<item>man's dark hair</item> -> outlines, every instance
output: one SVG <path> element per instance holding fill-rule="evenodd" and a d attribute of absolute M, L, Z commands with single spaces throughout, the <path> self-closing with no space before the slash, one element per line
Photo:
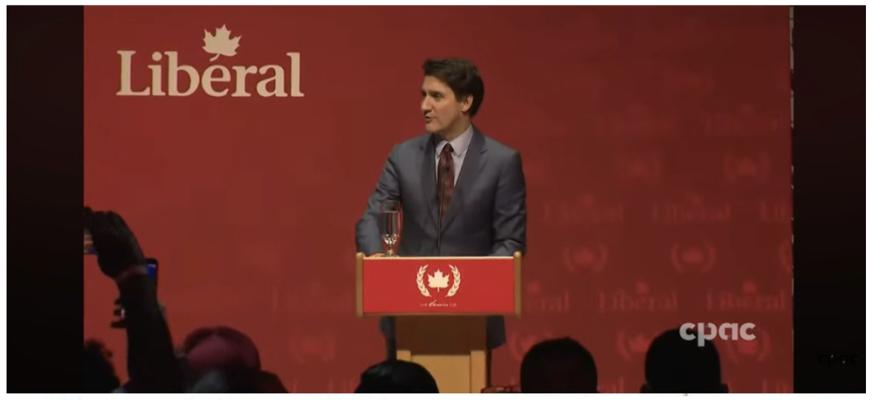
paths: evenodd
<path fill-rule="evenodd" d="M 359 385 L 355 391 L 357 393 L 439 393 L 437 385 L 432 375 L 421 365 L 411 362 L 399 360 L 388 360 L 370 367 L 361 374 Z"/>
<path fill-rule="evenodd" d="M 526 393 L 592 393 L 597 392 L 597 370 L 593 357 L 589 351 L 578 342 L 568 337 L 543 341 L 535 345 L 525 354 L 521 367 L 521 392 Z"/>
<path fill-rule="evenodd" d="M 642 392 L 663 393 L 714 393 L 727 392 L 728 388 L 721 380 L 720 360 L 716 347 L 710 340 L 706 340 L 703 347 L 699 347 L 697 340 L 686 340 L 681 337 L 679 329 L 672 329 L 663 333 L 653 340 L 646 354 L 645 367 L 645 374 L 646 382 L 641 389 Z"/>
<path fill-rule="evenodd" d="M 472 62 L 466 59 L 458 58 L 447 58 L 445 59 L 427 59 L 422 66 L 425 76 L 431 76 L 436 78 L 451 88 L 454 93 L 457 100 L 461 101 L 467 96 L 472 96 L 473 100 L 469 112 L 470 117 L 475 116 L 481 106 L 484 96 L 484 84 L 477 68 Z"/>

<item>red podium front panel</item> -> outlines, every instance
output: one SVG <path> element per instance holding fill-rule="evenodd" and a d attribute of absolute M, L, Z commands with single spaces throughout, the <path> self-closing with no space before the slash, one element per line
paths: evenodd
<path fill-rule="evenodd" d="M 358 264 L 358 313 L 362 315 L 459 314 L 483 315 L 518 314 L 520 302 L 520 258 L 504 257 L 359 257 Z"/>

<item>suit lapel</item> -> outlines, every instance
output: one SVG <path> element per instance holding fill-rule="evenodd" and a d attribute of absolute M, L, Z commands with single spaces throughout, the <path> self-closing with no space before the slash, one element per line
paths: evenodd
<path fill-rule="evenodd" d="M 435 230 L 438 225 L 438 201 L 436 193 L 436 184 L 435 143 L 433 135 L 430 135 L 423 146 L 422 174 L 421 181 L 423 186 L 422 191 L 427 208 L 428 213 Z"/>
<path fill-rule="evenodd" d="M 463 197 L 470 191 L 481 168 L 484 163 L 484 153 L 486 149 L 484 145 L 484 136 L 474 127 L 472 137 L 457 181 L 454 190 L 445 219 L 442 225 L 442 232 L 448 227 L 459 213 L 461 205 L 464 204 Z"/>

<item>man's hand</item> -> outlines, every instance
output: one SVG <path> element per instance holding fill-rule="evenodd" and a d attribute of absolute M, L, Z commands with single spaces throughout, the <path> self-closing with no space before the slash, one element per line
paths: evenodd
<path fill-rule="evenodd" d="M 114 279 L 131 268 L 145 265 L 145 258 L 137 240 L 121 216 L 112 211 L 102 212 L 92 212 L 89 208 L 85 208 L 85 226 L 90 231 L 97 254 L 98 263 L 103 273 Z"/>
<path fill-rule="evenodd" d="M 374 253 L 368 256 L 369 257 L 384 257 L 385 255 L 385 253 L 380 252 L 378 253 Z"/>

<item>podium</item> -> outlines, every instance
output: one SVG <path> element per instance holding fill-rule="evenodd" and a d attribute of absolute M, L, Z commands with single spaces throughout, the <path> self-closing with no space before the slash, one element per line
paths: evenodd
<path fill-rule="evenodd" d="M 425 367 L 434 376 L 441 393 L 459 392 L 477 393 L 489 385 L 490 355 L 486 339 L 486 317 L 496 315 L 514 315 L 519 317 L 521 313 L 521 252 L 516 252 L 513 257 L 366 257 L 362 252 L 356 255 L 356 309 L 358 317 L 393 316 L 396 320 L 397 359 L 415 362 Z"/>

